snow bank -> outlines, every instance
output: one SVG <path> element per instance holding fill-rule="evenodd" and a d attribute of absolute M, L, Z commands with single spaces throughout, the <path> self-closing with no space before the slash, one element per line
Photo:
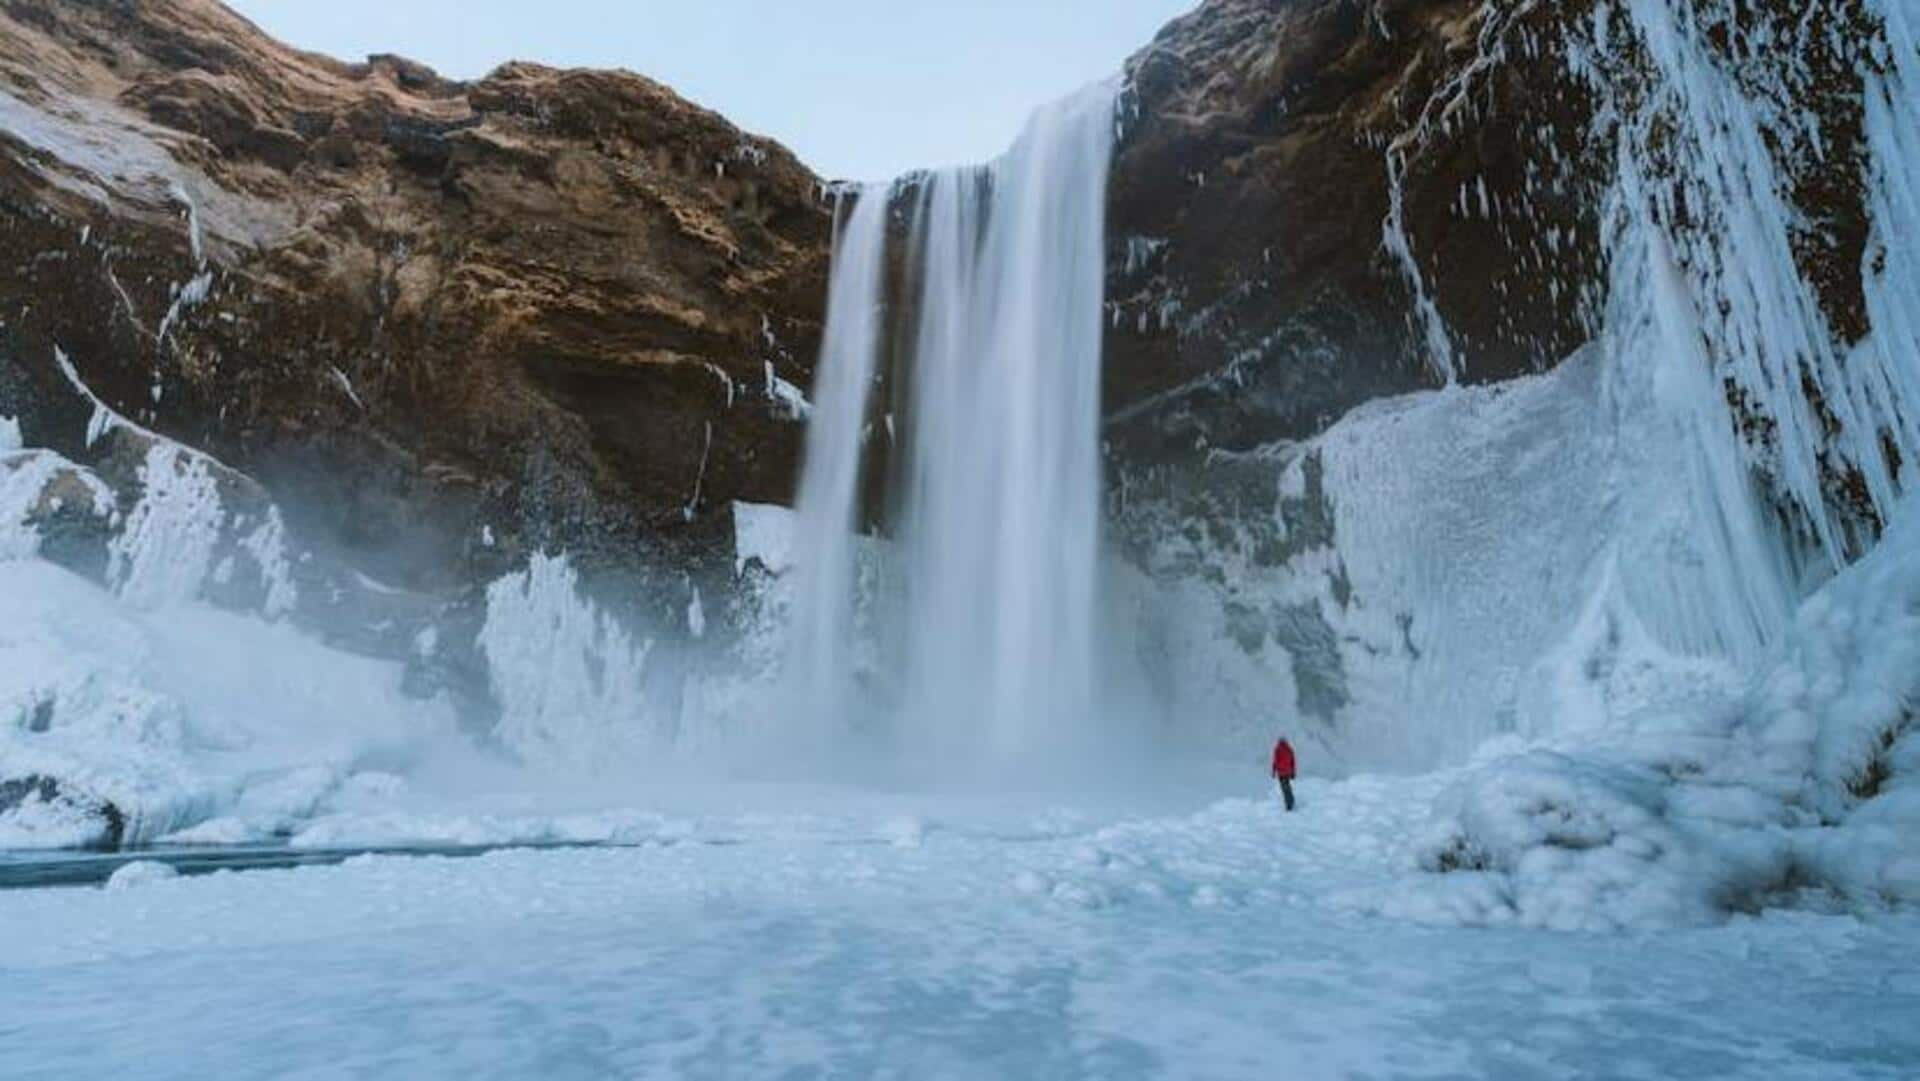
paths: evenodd
<path fill-rule="evenodd" d="M 1789 853 L 1781 840 L 1696 814 L 1660 771 L 1606 758 L 1537 750 L 1502 758 L 1472 773 L 1436 804 L 1436 820 L 1416 852 L 1422 869 L 1448 875 L 1442 884 L 1399 899 L 1387 911 L 1440 922 L 1515 923 L 1569 931 L 1713 922 L 1785 879 Z M 1746 827 L 1778 826 L 1779 807 L 1755 806 L 1736 789 L 1711 802 L 1714 810 L 1751 818 Z"/>
<path fill-rule="evenodd" d="M 0 625 L 0 782 L 21 783 L 26 799 L 0 800 L 0 847 L 63 847 L 143 843 L 227 815 L 249 822 L 245 839 L 274 834 L 321 809 L 358 772 L 416 762 L 430 745 L 454 738 L 454 714 L 444 702 L 411 700 L 402 693 L 400 667 L 332 651 L 284 625 L 191 603 L 145 610 L 43 560 L 0 560 L 0 593 L 9 603 Z"/>

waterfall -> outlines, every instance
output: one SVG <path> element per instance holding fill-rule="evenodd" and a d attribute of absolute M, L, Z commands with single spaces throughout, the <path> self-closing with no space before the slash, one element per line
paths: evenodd
<path fill-rule="evenodd" d="M 888 198 L 885 187 L 868 186 L 851 191 L 852 211 L 836 234 L 825 335 L 817 371 L 798 504 L 795 544 L 796 587 L 788 672 L 794 701 L 809 724 L 826 728 L 848 717 L 853 686 L 852 647 L 855 570 L 855 518 L 859 501 L 866 422 L 878 358 Z"/>
<path fill-rule="evenodd" d="M 939 170 L 860 189 L 837 238 L 831 295 L 800 493 L 797 589 L 789 667 L 800 709 L 831 727 L 884 708 L 896 743 L 919 752 L 1008 759 L 1086 736 L 1094 710 L 1100 481 L 1099 404 L 1107 174 L 1112 145 L 1115 86 L 1102 84 L 1037 112 L 1011 150 L 990 165 Z M 879 446 L 894 454 L 883 581 L 896 586 L 870 599 L 887 639 L 867 694 L 860 693 L 853 671 L 864 457 Z M 888 207 L 903 206 L 899 284 L 889 293 Z M 884 375 L 905 415 L 873 419 L 873 386 Z"/>

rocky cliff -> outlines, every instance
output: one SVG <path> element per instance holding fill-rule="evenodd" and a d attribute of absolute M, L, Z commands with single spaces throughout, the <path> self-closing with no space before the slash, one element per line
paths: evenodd
<path fill-rule="evenodd" d="M 360 653 L 410 659 L 419 692 L 450 688 L 484 728 L 495 707 L 477 645 L 486 585 L 541 552 L 562 553 L 659 633 L 685 636 L 700 583 L 731 580 L 732 501 L 779 502 L 790 497 L 823 301 L 831 222 L 819 181 L 788 152 L 636 75 L 508 64 L 475 83 L 458 83 L 396 56 L 350 65 L 285 47 L 212 0 L 8 0 L 0 5 L 0 264 L 0 416 L 17 419 L 17 441 L 61 455 L 58 468 L 12 466 L 13 480 L 63 476 L 86 500 L 41 496 L 28 513 L 45 553 L 122 591 L 145 589 L 127 530 L 157 531 L 166 492 L 196 492 L 217 539 L 178 538 L 179 560 L 222 578 L 193 593 L 257 608 L 276 569 L 245 555 L 272 507 L 271 536 L 293 619 Z M 260 565 L 251 588 L 228 568 Z M 182 522 L 192 500 L 171 498 Z"/>
<path fill-rule="evenodd" d="M 806 386 L 818 331 L 831 220 L 815 177 L 786 151 L 636 75 L 509 64 L 476 83 L 457 83 L 395 56 L 349 65 L 284 47 L 211 0 L 0 2 L 0 232 L 3 413 L 20 416 L 25 441 L 83 458 L 86 402 L 54 360 L 64 352 L 78 381 L 127 420 L 202 450 L 259 481 L 278 498 L 303 546 L 327 552 L 395 590 L 462 590 L 546 547 L 616 557 L 645 548 L 680 570 L 725 550 L 730 500 L 780 501 L 789 493 L 801 429 L 791 385 Z"/>

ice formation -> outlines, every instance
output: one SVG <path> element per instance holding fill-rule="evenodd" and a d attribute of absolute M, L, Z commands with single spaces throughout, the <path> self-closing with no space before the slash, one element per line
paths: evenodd
<path fill-rule="evenodd" d="M 1746 685 L 1676 704 L 1660 701 L 1625 714 L 1603 729 L 1568 732 L 1534 744 L 1515 740 L 1492 745 L 1441 800 L 1413 854 L 1424 869 L 1445 873 L 1432 890 L 1403 900 L 1402 912 L 1440 899 L 1445 918 L 1574 929 L 1712 922 L 1727 913 L 1785 901 L 1870 908 L 1920 901 L 1920 851 L 1912 843 L 1920 816 L 1920 503 L 1907 504 L 1876 551 L 1832 580 L 1801 607 L 1777 656 Z M 1659 646 L 1630 639 L 1624 648 L 1658 661 Z"/>
<path fill-rule="evenodd" d="M 402 692 L 400 667 L 332 650 L 285 625 L 184 600 L 146 608 L 40 559 L 0 560 L 0 593 L 9 603 L 0 631 L 0 781 L 30 782 L 26 804 L 0 815 L 0 848 L 139 845 L 226 816 L 240 828 L 228 840 L 255 840 L 283 831 L 327 805 L 357 772 L 419 761 L 428 746 L 455 738 L 452 711 L 444 703 L 411 699 Z"/>
<path fill-rule="evenodd" d="M 501 715 L 494 734 L 504 745 L 528 760 L 587 769 L 612 752 L 645 750 L 663 736 L 647 696 L 646 665 L 652 643 L 637 639 L 609 614 L 580 596 L 577 574 L 564 557 L 535 555 L 526 570 L 500 578 L 487 588 L 487 618 L 478 638 Z"/>
<path fill-rule="evenodd" d="M 132 846 L 222 821 L 207 839 L 252 840 L 271 835 L 323 807 L 368 761 L 413 761 L 425 744 L 453 738 L 452 711 L 445 703 L 405 695 L 401 667 L 331 649 L 287 623 L 301 599 L 279 510 L 253 482 L 216 459 L 123 418 L 90 390 L 64 352 L 51 359 L 83 404 L 91 405 L 82 463 L 25 442 L 11 421 L 0 430 L 0 656 L 0 810 L 0 847 Z M 84 577 L 45 558 L 55 543 Z"/>

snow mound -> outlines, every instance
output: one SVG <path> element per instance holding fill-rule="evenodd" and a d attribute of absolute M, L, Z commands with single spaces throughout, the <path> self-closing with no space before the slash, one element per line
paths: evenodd
<path fill-rule="evenodd" d="M 1756 832 L 1710 824 L 1691 816 L 1663 773 L 1630 764 L 1533 750 L 1500 760 L 1472 773 L 1439 800 L 1434 824 L 1415 850 L 1422 869 L 1450 876 L 1439 892 L 1389 909 L 1431 922 L 1514 923 L 1563 930 L 1589 930 L 1710 923 L 1786 876 L 1787 846 Z"/>
<path fill-rule="evenodd" d="M 160 861 L 140 860 L 123 865 L 114 872 L 102 887 L 107 890 L 118 891 L 138 888 L 179 877 L 177 869 Z"/>

